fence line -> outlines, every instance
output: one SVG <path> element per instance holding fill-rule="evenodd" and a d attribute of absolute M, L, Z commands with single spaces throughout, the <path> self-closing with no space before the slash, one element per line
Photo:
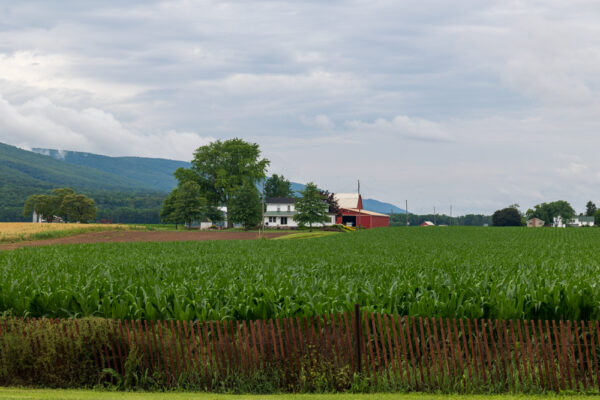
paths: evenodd
<path fill-rule="evenodd" d="M 301 370 L 326 367 L 333 371 L 343 371 L 370 376 L 375 384 L 388 381 L 416 390 L 433 390 L 449 386 L 468 389 L 489 386 L 510 388 L 532 386 L 555 391 L 600 389 L 600 328 L 597 321 L 497 320 L 408 317 L 359 311 L 358 306 L 353 312 L 312 317 L 296 317 L 251 321 L 156 321 L 94 320 L 97 328 L 93 329 L 90 320 L 33 318 L 5 318 L 0 320 L 0 366 L 9 362 L 11 345 L 9 338 L 19 337 L 26 341 L 34 356 L 43 354 L 51 344 L 49 328 L 63 336 L 55 360 L 57 368 L 72 370 L 92 366 L 96 380 L 106 379 L 106 369 L 124 375 L 129 361 L 137 356 L 138 367 L 152 374 L 159 373 L 172 385 L 177 385 L 182 375 L 193 375 L 209 389 L 223 376 L 249 376 L 264 368 L 279 368 L 285 379 L 293 381 Z M 76 344 L 88 349 L 91 356 L 68 356 L 75 351 Z M 42 374 L 33 364 L 29 374 Z"/>

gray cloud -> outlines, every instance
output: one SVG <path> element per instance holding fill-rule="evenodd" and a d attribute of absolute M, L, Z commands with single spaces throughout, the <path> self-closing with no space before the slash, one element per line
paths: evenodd
<path fill-rule="evenodd" d="M 3 4 L 0 16 L 0 140 L 24 147 L 52 147 L 93 152 L 190 159 L 193 148 L 215 138 L 241 137 L 260 143 L 266 156 L 272 160 L 272 172 L 283 172 L 295 180 L 312 180 L 333 191 L 352 191 L 360 177 L 366 195 L 400 204 L 408 197 L 415 212 L 453 204 L 455 212 L 490 211 L 517 201 L 526 207 L 541 201 L 565 198 L 580 210 L 588 199 L 600 200 L 600 190 L 584 182 L 598 182 L 600 167 L 593 150 L 600 145 L 600 71 L 600 5 L 593 1 L 480 2 L 472 0 L 446 1 L 335 1 L 331 2 L 213 1 L 85 1 L 54 2 L 24 1 Z"/>

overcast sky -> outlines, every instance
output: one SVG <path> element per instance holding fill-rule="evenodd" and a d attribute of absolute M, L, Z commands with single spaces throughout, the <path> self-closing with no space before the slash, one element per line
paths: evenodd
<path fill-rule="evenodd" d="M 0 1 L 0 141 L 24 148 L 45 147 L 113 155 L 131 155 L 190 160 L 194 149 L 213 140 L 237 137 L 260 144 L 264 156 L 271 160 L 270 173 L 280 173 L 297 182 L 313 181 L 333 192 L 353 192 L 360 177 L 363 196 L 402 205 L 407 198 L 412 212 L 447 211 L 452 203 L 454 213 L 489 212 L 516 202 L 525 209 L 543 201 L 569 200 L 579 213 L 588 199 L 600 204 L 600 1 L 482 1 L 478 0 L 358 1 L 66 1 Z"/>

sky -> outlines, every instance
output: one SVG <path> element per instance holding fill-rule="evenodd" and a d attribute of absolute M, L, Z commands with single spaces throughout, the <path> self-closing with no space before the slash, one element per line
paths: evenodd
<path fill-rule="evenodd" d="M 354 192 L 360 178 L 362 195 L 402 206 L 408 199 L 410 212 L 448 212 L 452 204 L 454 214 L 489 213 L 517 202 L 523 211 L 538 203 L 565 199 L 580 213 L 588 200 L 600 203 L 600 2 L 575 0 L 511 1 L 448 0 L 362 1 L 152 1 L 102 0 L 18 1 L 0 0 L 0 141 L 23 148 L 43 147 L 120 156 L 145 156 L 191 161 L 194 149 L 217 139 L 241 138 L 259 144 L 263 155 L 271 161 L 270 170 L 298 183 L 312 181 L 333 192 Z"/>

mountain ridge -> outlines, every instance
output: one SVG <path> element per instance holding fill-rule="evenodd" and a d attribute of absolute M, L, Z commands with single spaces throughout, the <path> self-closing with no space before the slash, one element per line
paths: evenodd
<path fill-rule="evenodd" d="M 46 193 L 57 187 L 70 187 L 77 191 L 91 196 L 95 199 L 99 209 L 98 218 L 122 222 L 158 223 L 158 213 L 163 200 L 176 183 L 173 173 L 178 167 L 189 168 L 191 163 L 183 161 L 143 157 L 114 157 L 84 152 L 39 148 L 35 148 L 31 151 L 6 144 L 0 142 L 0 221 L 21 221 L 28 220 L 21 215 L 24 202 L 28 195 Z M 404 211 L 391 204 L 372 199 L 363 198 L 363 205 L 366 210 L 384 213 L 400 213 Z M 292 188 L 296 193 L 306 186 L 300 183 L 291 182 Z"/>
<path fill-rule="evenodd" d="M 150 183 L 153 181 L 147 178 L 148 165 L 153 163 L 156 171 L 156 164 L 163 166 L 152 177 L 159 180 L 154 188 L 162 190 L 169 191 L 177 185 L 172 173 L 179 167 L 187 168 L 191 167 L 191 163 L 183 161 L 158 158 L 123 156 L 115 157 L 91 153 L 52 149 L 39 148 L 35 148 L 31 150 L 66 162 L 96 168 L 108 172 L 118 174 L 132 179 L 137 178 L 142 179 L 146 183 Z M 390 203 L 380 201 L 375 199 L 363 198 L 363 208 L 367 210 L 386 214 L 395 213 L 406 213 L 404 210 Z M 296 193 L 305 188 L 304 184 L 296 182 L 291 182 L 292 190 Z M 139 165 L 144 165 L 144 168 L 140 169 Z M 128 170 L 124 169 L 127 167 L 131 168 Z"/>

